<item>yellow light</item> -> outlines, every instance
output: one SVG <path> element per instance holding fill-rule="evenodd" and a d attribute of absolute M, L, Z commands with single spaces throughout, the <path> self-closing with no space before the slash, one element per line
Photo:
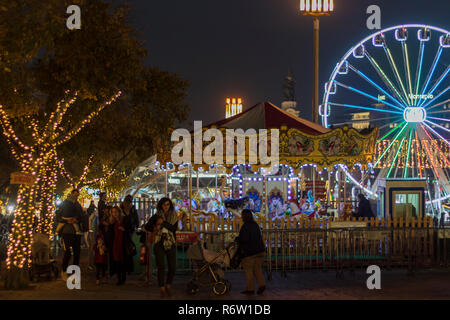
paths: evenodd
<path fill-rule="evenodd" d="M 238 104 L 241 104 L 242 103 L 242 99 L 239 98 L 238 100 Z"/>
<path fill-rule="evenodd" d="M 231 103 L 231 99 L 228 98 L 226 101 L 227 104 L 230 104 Z"/>
<path fill-rule="evenodd" d="M 333 0 L 300 0 L 300 10 L 303 14 L 308 15 L 318 16 L 323 15 L 327 15 L 334 10 L 334 4 Z"/>

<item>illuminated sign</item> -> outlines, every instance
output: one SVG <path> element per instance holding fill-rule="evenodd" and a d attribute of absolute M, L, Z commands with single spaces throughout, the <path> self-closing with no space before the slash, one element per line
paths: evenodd
<path fill-rule="evenodd" d="M 181 185 L 179 184 L 181 184 L 181 180 L 176 178 L 168 178 L 168 183 L 173 184 Z"/>
<path fill-rule="evenodd" d="M 406 122 L 413 123 L 421 123 L 425 121 L 426 117 L 426 111 L 424 108 L 420 107 L 409 107 L 404 110 L 404 114 L 403 115 Z"/>

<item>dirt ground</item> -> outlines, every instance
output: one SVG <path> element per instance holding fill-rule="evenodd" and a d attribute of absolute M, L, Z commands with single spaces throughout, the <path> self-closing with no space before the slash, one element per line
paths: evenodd
<path fill-rule="evenodd" d="M 406 270 L 381 271 L 381 290 L 367 290 L 366 281 L 369 275 L 360 270 L 353 275 L 346 271 L 343 279 L 337 279 L 335 271 L 298 272 L 288 273 L 286 278 L 280 273 L 274 273 L 271 280 L 267 282 L 267 291 L 261 296 L 244 297 L 240 292 L 246 288 L 243 272 L 229 273 L 225 277 L 232 282 L 232 289 L 230 293 L 219 297 L 215 296 L 210 288 L 204 286 L 196 295 L 187 295 L 186 290 L 186 283 L 190 280 L 190 276 L 186 274 L 178 274 L 173 285 L 174 296 L 170 299 L 177 300 L 206 299 L 223 300 L 312 300 L 344 299 L 348 300 L 367 299 L 419 299 L 446 300 L 450 299 L 450 270 L 430 270 L 419 272 L 412 276 L 408 276 Z M 30 288 L 26 290 L 12 291 L 4 290 L 0 285 L 0 300 L 14 300 L 18 299 L 31 300 L 80 300 L 137 300 L 160 299 L 159 291 L 154 281 L 149 287 L 138 275 L 129 276 L 126 284 L 122 286 L 115 286 L 116 279 L 112 278 L 107 284 L 95 285 L 95 276 L 93 272 L 82 271 L 86 276 L 82 277 L 80 290 L 68 290 L 65 281 L 43 281 L 31 284 Z"/>

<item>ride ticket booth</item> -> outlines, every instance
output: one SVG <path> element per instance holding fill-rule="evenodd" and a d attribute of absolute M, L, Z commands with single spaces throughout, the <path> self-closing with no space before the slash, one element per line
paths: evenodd
<path fill-rule="evenodd" d="M 411 219 L 413 217 L 419 218 L 425 216 L 425 199 L 426 179 L 381 179 L 377 189 L 378 199 L 378 217 Z"/>

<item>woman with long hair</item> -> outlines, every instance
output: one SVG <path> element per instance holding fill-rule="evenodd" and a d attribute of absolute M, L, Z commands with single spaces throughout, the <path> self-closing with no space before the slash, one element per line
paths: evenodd
<path fill-rule="evenodd" d="M 244 209 L 241 215 L 243 222 L 237 241 L 238 240 L 240 252 L 242 259 L 241 263 L 245 273 L 246 283 L 246 290 L 240 293 L 245 294 L 254 294 L 254 278 L 256 278 L 259 286 L 257 292 L 258 294 L 262 294 L 265 289 L 265 284 L 264 275 L 262 271 L 262 263 L 264 262 L 265 252 L 265 246 L 262 238 L 262 234 L 259 225 L 254 221 L 252 210 Z"/>
<path fill-rule="evenodd" d="M 172 202 L 169 198 L 165 197 L 158 202 L 156 216 L 160 217 L 163 221 L 160 227 L 155 229 L 155 243 L 153 247 L 158 273 L 158 284 L 160 288 L 161 297 L 170 296 L 172 295 L 171 286 L 175 274 L 176 266 L 176 232 L 178 228 L 178 218 L 176 210 L 175 210 Z M 166 258 L 168 267 L 167 277 L 165 280 L 165 258 Z M 155 222 L 161 221 L 160 219 L 156 219 Z"/>

